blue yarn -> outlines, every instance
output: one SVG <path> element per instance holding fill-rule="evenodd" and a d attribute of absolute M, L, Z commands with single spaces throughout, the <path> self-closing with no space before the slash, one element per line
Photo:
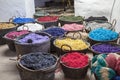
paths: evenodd
<path fill-rule="evenodd" d="M 65 31 L 64 29 L 57 27 L 59 28 L 55 27 L 53 28 L 49 28 L 43 31 L 46 32 L 53 36 L 54 37 L 56 37 L 64 35 Z"/>
<path fill-rule="evenodd" d="M 20 63 L 24 66 L 28 68 L 33 70 L 37 70 L 41 69 L 48 68 L 55 64 L 56 60 L 56 58 L 50 54 L 43 52 L 38 52 L 34 53 L 31 53 L 26 55 L 21 58 Z"/>
<path fill-rule="evenodd" d="M 17 17 L 19 18 L 15 18 L 13 21 L 13 23 L 20 24 L 28 23 L 33 22 L 34 22 L 36 21 L 32 18 L 23 18 Z"/>
<path fill-rule="evenodd" d="M 117 39 L 119 35 L 118 33 L 114 32 L 111 30 L 103 28 L 98 28 L 94 30 L 93 30 L 89 33 L 89 37 L 94 40 L 101 41 L 107 41 Z"/>
<path fill-rule="evenodd" d="M 111 80 L 120 80 L 120 76 L 116 76 Z"/>

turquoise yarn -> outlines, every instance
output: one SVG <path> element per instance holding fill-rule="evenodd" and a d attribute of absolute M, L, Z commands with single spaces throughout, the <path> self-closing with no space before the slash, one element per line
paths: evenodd
<path fill-rule="evenodd" d="M 114 70 L 110 68 L 97 66 L 95 70 L 95 73 L 98 79 L 99 80 L 111 80 L 114 76 L 115 78 L 116 74 Z"/>
<path fill-rule="evenodd" d="M 106 61 L 105 62 L 106 54 L 101 54 L 99 55 L 95 55 L 97 56 L 93 57 L 92 61 L 92 65 L 91 69 L 92 73 L 93 71 L 94 73 L 97 66 L 105 67 L 109 66 L 108 65 Z"/>

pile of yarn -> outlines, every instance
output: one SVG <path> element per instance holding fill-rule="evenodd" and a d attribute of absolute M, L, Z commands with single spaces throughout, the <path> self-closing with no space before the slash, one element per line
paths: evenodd
<path fill-rule="evenodd" d="M 103 28 L 98 28 L 94 30 L 93 30 L 89 33 L 89 37 L 94 40 L 99 41 L 107 41 L 114 40 L 118 38 L 119 34 L 111 30 Z"/>
<path fill-rule="evenodd" d="M 23 25 L 18 27 L 17 29 L 18 31 L 23 30 L 27 30 L 33 32 L 39 31 L 43 30 L 43 25 L 36 23 L 27 23 Z"/>
<path fill-rule="evenodd" d="M 65 30 L 56 26 L 54 26 L 45 30 L 43 31 L 47 33 L 48 33 L 54 37 L 63 36 L 65 34 Z"/>
<path fill-rule="evenodd" d="M 120 46 L 116 44 L 108 43 L 102 43 L 94 45 L 93 44 L 92 48 L 95 52 L 102 53 L 111 53 L 120 52 Z"/>
<path fill-rule="evenodd" d="M 7 29 L 16 27 L 16 25 L 12 23 L 0 23 L 0 29 Z"/>
<path fill-rule="evenodd" d="M 31 23 L 36 21 L 32 18 L 23 18 L 19 17 L 14 19 L 13 18 L 13 23 L 19 24 L 30 23 L 31 21 Z"/>
<path fill-rule="evenodd" d="M 83 40 L 79 39 L 65 38 L 61 39 L 56 39 L 55 42 L 55 46 L 58 46 L 56 47 L 61 48 L 61 46 L 65 44 L 71 46 L 69 47 L 67 46 L 65 46 L 61 49 L 66 50 L 70 50 L 70 48 L 71 47 L 72 50 L 83 50 L 88 48 L 89 47 Z"/>
<path fill-rule="evenodd" d="M 18 42 L 23 43 L 42 43 L 50 40 L 51 39 L 47 36 L 45 36 L 38 34 L 34 33 L 30 33 L 28 34 L 24 37 L 18 40 Z"/>
<path fill-rule="evenodd" d="M 70 15 L 68 16 L 61 16 L 59 19 L 63 21 L 73 21 L 74 22 L 79 21 L 83 21 L 84 20 L 82 16 L 78 16 Z"/>
<path fill-rule="evenodd" d="M 67 31 L 74 31 L 83 30 L 84 28 L 84 26 L 80 24 L 72 23 L 74 24 L 66 24 L 62 26 L 63 29 Z"/>
<path fill-rule="evenodd" d="M 41 17 L 37 19 L 37 21 L 42 22 L 50 22 L 57 21 L 59 17 L 57 16 L 43 16 L 45 17 Z"/>
<path fill-rule="evenodd" d="M 77 38 L 87 40 L 88 38 L 88 33 L 79 31 L 75 32 L 67 32 L 65 36 L 68 37 L 73 38 Z"/>
<path fill-rule="evenodd" d="M 16 38 L 24 34 L 26 34 L 30 32 L 26 30 L 22 30 L 20 31 L 14 31 L 10 32 L 5 35 L 6 38 L 14 40 Z"/>
<path fill-rule="evenodd" d="M 56 63 L 57 60 L 56 57 L 55 57 L 52 55 L 48 53 L 42 52 L 38 52 L 34 53 L 31 53 L 24 56 L 22 56 L 21 60 L 20 58 L 20 63 L 25 67 L 33 70 L 37 70 L 44 69 L 48 68 L 52 66 Z"/>
<path fill-rule="evenodd" d="M 112 25 L 109 23 L 108 22 L 100 23 L 93 21 L 92 22 L 88 22 L 86 26 L 86 29 L 89 30 L 89 28 L 92 30 L 103 27 L 107 29 L 112 29 Z"/>
<path fill-rule="evenodd" d="M 69 67 L 74 68 L 82 68 L 87 66 L 88 64 L 89 66 L 89 60 L 88 56 L 82 53 L 76 52 L 72 52 L 68 53 L 62 56 L 60 60 L 62 64 L 63 64 Z"/>
<path fill-rule="evenodd" d="M 99 80 L 109 80 L 113 79 L 116 75 L 115 71 L 111 68 L 108 67 L 108 64 L 106 60 L 105 61 L 106 55 L 105 54 L 101 54 L 99 55 L 95 55 L 95 57 L 93 57 L 92 62 L 92 66 L 91 64 L 92 68 L 91 69 L 94 74 L 95 74 L 98 79 Z"/>

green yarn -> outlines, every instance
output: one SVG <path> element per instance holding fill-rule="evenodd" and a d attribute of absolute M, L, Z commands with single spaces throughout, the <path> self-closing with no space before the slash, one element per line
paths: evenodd
<path fill-rule="evenodd" d="M 116 75 L 115 71 L 110 68 L 97 66 L 95 70 L 95 73 L 98 79 L 99 80 L 111 80 L 113 77 L 117 76 Z"/>
<path fill-rule="evenodd" d="M 106 61 L 105 60 L 106 55 L 104 54 L 99 54 L 101 55 L 96 55 L 92 60 L 92 64 L 91 71 L 94 72 L 95 72 L 95 70 L 97 66 L 104 67 L 108 66 Z"/>

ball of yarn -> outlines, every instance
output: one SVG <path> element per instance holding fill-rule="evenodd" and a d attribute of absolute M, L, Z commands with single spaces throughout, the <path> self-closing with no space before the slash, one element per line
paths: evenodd
<path fill-rule="evenodd" d="M 62 63 L 67 66 L 69 67 L 76 68 L 82 68 L 88 65 L 89 64 L 89 60 L 88 56 L 82 53 L 76 52 L 70 52 L 72 53 L 67 53 L 67 54 L 62 56 L 61 59 Z"/>
<path fill-rule="evenodd" d="M 61 28 L 54 26 L 54 27 L 46 29 L 46 30 L 43 31 L 47 33 L 48 33 L 54 37 L 56 37 L 63 36 L 65 32 L 65 30 Z"/>
<path fill-rule="evenodd" d="M 95 71 L 96 77 L 97 75 L 98 80 L 110 80 L 114 77 L 115 77 L 116 74 L 114 70 L 110 68 L 106 67 L 102 67 L 98 66 L 99 67 L 96 67 Z"/>
<path fill-rule="evenodd" d="M 41 17 L 37 19 L 39 22 L 48 22 L 57 21 L 58 20 L 58 16 L 43 16 L 45 17 Z"/>
<path fill-rule="evenodd" d="M 31 53 L 24 56 L 20 59 L 20 62 L 23 66 L 33 70 L 36 70 L 48 68 L 55 64 L 57 60 L 53 55 L 43 52 L 37 52 L 35 53 Z"/>
<path fill-rule="evenodd" d="M 118 38 L 119 34 L 111 30 L 103 28 L 98 28 L 94 30 L 93 30 L 89 33 L 89 37 L 94 40 L 99 41 L 106 41 L 113 40 Z"/>
<path fill-rule="evenodd" d="M 109 67 L 115 70 L 115 68 L 117 61 L 115 54 L 116 53 L 110 53 L 110 55 L 109 53 L 105 59 L 108 64 L 108 68 Z"/>
<path fill-rule="evenodd" d="M 0 29 L 8 29 L 16 27 L 16 25 L 12 23 L 0 23 Z"/>
<path fill-rule="evenodd" d="M 34 22 L 36 21 L 32 18 L 23 18 L 20 17 L 16 18 L 12 21 L 17 24 L 22 24 L 27 23 Z"/>
<path fill-rule="evenodd" d="M 35 33 L 31 33 L 27 35 L 21 39 L 18 40 L 18 42 L 23 43 L 31 43 L 29 42 L 34 43 L 42 43 L 50 40 L 51 39 L 47 36 L 40 35 Z M 30 42 L 30 40 L 31 40 L 31 41 Z"/>

